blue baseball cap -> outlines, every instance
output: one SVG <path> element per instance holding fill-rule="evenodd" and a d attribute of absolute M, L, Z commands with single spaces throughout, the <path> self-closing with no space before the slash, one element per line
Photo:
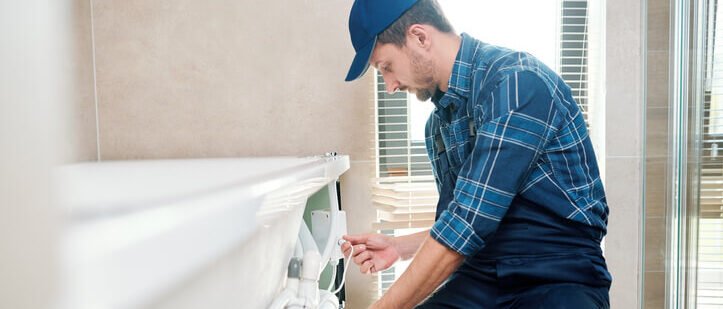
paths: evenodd
<path fill-rule="evenodd" d="M 418 0 L 355 0 L 350 13 L 349 22 L 349 30 L 353 46 L 356 52 L 354 59 L 345 80 L 350 81 L 356 80 L 366 72 L 369 66 L 369 61 L 376 44 L 377 36 L 392 24 L 416 3 Z"/>

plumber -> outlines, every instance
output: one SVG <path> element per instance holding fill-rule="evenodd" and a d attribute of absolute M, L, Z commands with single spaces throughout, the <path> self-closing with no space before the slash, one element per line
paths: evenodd
<path fill-rule="evenodd" d="M 436 108 L 426 123 L 426 148 L 432 165 L 439 194 L 435 223 L 430 230 L 406 236 L 390 237 L 379 234 L 347 235 L 343 249 L 348 255 L 353 244 L 353 259 L 363 273 L 374 273 L 388 268 L 401 259 L 413 258 L 409 268 L 371 308 L 609 308 L 609 288 L 612 280 L 599 244 L 606 233 L 608 209 L 596 159 L 582 113 L 561 77 L 531 55 L 484 43 L 464 33 L 457 35 L 435 0 L 355 0 L 348 22 L 351 40 L 356 53 L 346 80 L 358 80 L 371 65 L 381 73 L 388 92 L 405 91 L 414 94 L 422 101 L 431 100 Z"/>

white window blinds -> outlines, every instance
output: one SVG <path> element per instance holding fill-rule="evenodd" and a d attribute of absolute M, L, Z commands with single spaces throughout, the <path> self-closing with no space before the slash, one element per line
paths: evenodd
<path fill-rule="evenodd" d="M 428 228 L 433 224 L 438 196 L 430 163 L 426 151 L 423 131 L 426 119 L 430 110 L 422 108 L 423 104 L 432 105 L 430 102 L 417 102 L 405 92 L 399 92 L 387 95 L 382 75 L 375 71 L 376 114 L 377 126 L 376 124 L 377 176 L 372 181 L 372 204 L 377 210 L 377 222 L 373 224 L 373 228 L 386 235 L 399 236 L 405 233 L 420 231 Z M 395 266 L 381 272 L 374 283 L 380 297 L 405 270 L 409 262 L 398 262 Z"/>
<path fill-rule="evenodd" d="M 406 92 L 386 93 L 383 79 L 377 71 L 375 83 L 377 110 L 377 175 L 372 184 L 372 204 L 378 211 L 378 222 L 373 225 L 378 230 L 391 230 L 403 228 L 418 228 L 429 227 L 433 222 L 438 196 L 424 142 L 423 130 L 429 109 L 410 105 L 413 100 Z M 428 102 L 413 102 L 418 105 L 427 104 L 432 105 Z M 413 115 L 414 112 L 420 113 L 422 117 Z M 415 112 L 413 108 L 423 108 Z"/>
<path fill-rule="evenodd" d="M 429 177 L 421 177 L 395 177 L 379 178 L 373 185 L 373 193 L 372 204 L 377 208 L 379 223 L 375 224 L 376 229 L 380 230 L 387 229 L 420 228 L 429 227 L 434 223 L 436 207 L 438 197 L 434 180 Z"/>
<path fill-rule="evenodd" d="M 558 65 L 560 75 L 571 88 L 573 97 L 580 106 L 583 112 L 585 120 L 589 128 L 588 65 L 588 5 L 587 0 L 562 0 L 561 7 L 560 48 L 560 55 Z"/>

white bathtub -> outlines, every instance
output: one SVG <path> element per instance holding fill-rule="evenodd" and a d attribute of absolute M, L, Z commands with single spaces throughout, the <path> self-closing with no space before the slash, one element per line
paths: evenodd
<path fill-rule="evenodd" d="M 269 158 L 139 161 L 88 163 L 61 167 L 57 176 L 58 197 L 68 223 L 63 233 L 61 249 L 62 279 L 61 308 L 265 308 L 281 288 L 289 258 L 293 251 L 307 198 L 327 184 L 332 183 L 349 168 L 348 156 L 302 158 L 279 157 Z"/>

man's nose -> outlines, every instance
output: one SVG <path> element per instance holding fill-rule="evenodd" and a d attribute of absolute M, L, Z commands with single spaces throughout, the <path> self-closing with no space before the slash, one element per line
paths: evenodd
<path fill-rule="evenodd" d="M 399 90 L 400 86 L 399 82 L 398 82 L 394 80 L 385 80 L 386 90 L 388 94 L 393 94 L 397 91 Z"/>

